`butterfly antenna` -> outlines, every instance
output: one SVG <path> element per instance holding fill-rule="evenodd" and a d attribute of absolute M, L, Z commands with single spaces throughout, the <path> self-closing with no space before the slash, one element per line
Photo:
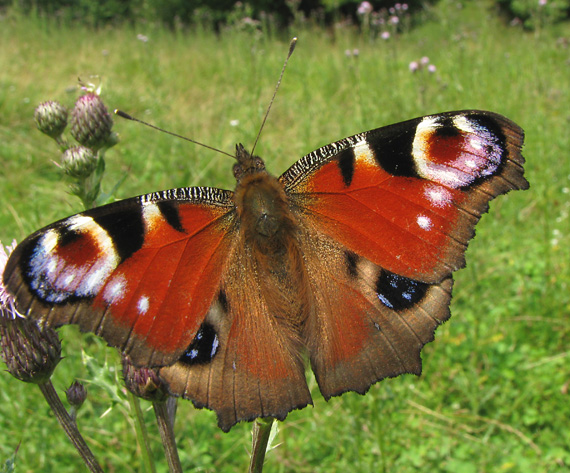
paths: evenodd
<path fill-rule="evenodd" d="M 130 115 L 120 110 L 116 109 L 113 111 L 117 115 L 125 119 L 131 120 L 137 122 L 154 129 L 170 135 L 184 140 L 203 147 L 217 152 L 228 156 L 236 160 L 236 156 L 221 150 L 186 137 L 169 131 L 156 126 L 141 120 Z"/>
<path fill-rule="evenodd" d="M 295 36 L 291 41 L 289 46 L 289 50 L 281 71 L 280 76 L 278 80 L 272 97 L 264 117 L 258 133 L 253 146 L 251 153 L 252 156 L 253 154 L 269 114 L 279 88 L 286 68 L 289 60 L 296 46 L 297 39 Z"/>

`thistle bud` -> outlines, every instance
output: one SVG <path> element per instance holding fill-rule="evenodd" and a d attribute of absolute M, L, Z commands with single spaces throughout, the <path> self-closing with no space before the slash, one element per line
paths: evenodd
<path fill-rule="evenodd" d="M 73 109 L 71 119 L 71 135 L 82 145 L 88 147 L 96 151 L 101 148 L 110 146 L 111 130 L 113 125 L 113 121 L 108 111 L 101 98 L 97 94 L 89 93 L 78 98 Z"/>
<path fill-rule="evenodd" d="M 85 178 L 91 175 L 96 168 L 98 159 L 92 150 L 83 146 L 77 146 L 67 149 L 63 154 L 61 160 L 61 165 L 66 174 L 75 178 Z"/>
<path fill-rule="evenodd" d="M 168 388 L 158 375 L 158 369 L 144 367 L 138 368 L 134 366 L 128 356 L 123 355 L 123 375 L 125 383 L 127 389 L 136 396 L 154 402 L 164 402 L 168 397 Z"/>
<path fill-rule="evenodd" d="M 36 323 L 28 319 L 17 316 L 9 306 L 0 306 L 0 345 L 2 358 L 6 365 L 8 372 L 21 381 L 38 384 L 47 382 L 61 359 L 61 345 L 58 335 L 54 330 L 48 327 L 40 329 Z"/>
<path fill-rule="evenodd" d="M 37 106 L 34 113 L 34 119 L 39 130 L 43 133 L 57 140 L 61 135 L 67 125 L 68 111 L 63 105 L 55 101 L 47 101 Z"/>
<path fill-rule="evenodd" d="M 87 398 L 87 391 L 84 385 L 78 381 L 74 381 L 66 391 L 65 391 L 67 399 L 69 403 L 75 410 L 79 409 Z"/>

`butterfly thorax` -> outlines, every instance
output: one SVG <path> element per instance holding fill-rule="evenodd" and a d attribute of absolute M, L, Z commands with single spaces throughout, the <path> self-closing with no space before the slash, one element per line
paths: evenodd
<path fill-rule="evenodd" d="M 256 172 L 250 172 L 241 177 L 238 182 L 234 198 L 242 232 L 246 246 L 250 246 L 255 250 L 267 255 L 283 253 L 291 243 L 289 239 L 295 239 L 295 219 L 290 210 L 287 197 L 282 186 L 278 180 L 264 169 Z"/>

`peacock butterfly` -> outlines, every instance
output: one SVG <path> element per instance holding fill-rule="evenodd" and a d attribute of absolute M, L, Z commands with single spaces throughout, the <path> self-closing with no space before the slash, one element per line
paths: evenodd
<path fill-rule="evenodd" d="M 266 416 L 283 420 L 290 411 L 312 403 L 305 376 L 306 355 L 325 400 L 351 390 L 363 394 L 377 381 L 405 373 L 421 374 L 421 347 L 433 340 L 436 327 L 449 318 L 453 271 L 464 266 L 464 254 L 476 224 L 494 197 L 512 190 L 529 188 L 523 174 L 523 131 L 511 121 L 495 113 L 469 110 L 436 114 L 357 134 L 313 151 L 295 163 L 277 179 L 268 173 L 262 160 L 237 144 L 234 169 L 236 191 L 199 187 L 171 189 L 127 199 L 65 218 L 32 234 L 13 251 L 2 277 L 20 312 L 46 325 L 78 324 L 82 330 L 94 332 L 125 353 L 139 366 L 160 367 L 159 374 L 173 392 L 217 413 L 220 428 L 226 432 L 237 422 Z"/>

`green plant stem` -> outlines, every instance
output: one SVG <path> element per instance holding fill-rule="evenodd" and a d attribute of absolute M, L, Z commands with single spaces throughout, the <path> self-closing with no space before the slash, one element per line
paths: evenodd
<path fill-rule="evenodd" d="M 182 469 L 179 457 L 174 434 L 173 425 L 169 412 L 167 402 L 153 402 L 153 406 L 158 426 L 169 467 L 169 471 L 172 473 L 182 473 Z"/>
<path fill-rule="evenodd" d="M 49 379 L 47 382 L 38 384 L 38 386 L 55 415 L 60 424 L 84 461 L 91 472 L 103 473 L 102 469 L 80 433 L 76 423 L 69 415 L 53 386 L 52 382 Z"/>
<path fill-rule="evenodd" d="M 270 436 L 272 426 L 275 420 L 274 418 L 259 418 L 254 421 L 252 432 L 253 437 L 251 458 L 248 473 L 262 473 L 268 443 Z"/>
<path fill-rule="evenodd" d="M 138 442 L 141 447 L 141 450 L 147 473 L 156 473 L 156 469 L 151 454 L 149 439 L 141 408 L 139 399 L 127 390 L 127 396 L 132 409 L 135 414 L 135 428 Z"/>

